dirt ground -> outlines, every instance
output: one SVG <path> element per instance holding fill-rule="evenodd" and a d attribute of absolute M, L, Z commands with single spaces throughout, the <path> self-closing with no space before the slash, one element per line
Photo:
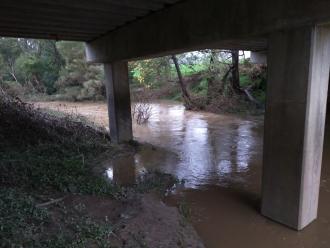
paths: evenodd
<path fill-rule="evenodd" d="M 164 204 L 156 194 L 150 193 L 138 195 L 133 194 L 126 200 L 117 200 L 106 197 L 72 195 L 68 195 L 63 198 L 62 208 L 69 209 L 75 209 L 79 206 L 83 206 L 81 212 L 84 216 L 88 216 L 94 221 L 103 221 L 106 219 L 114 228 L 113 233 L 108 237 L 112 246 L 110 247 L 127 248 L 137 248 L 141 247 L 164 248 L 180 247 L 185 248 L 191 247 L 196 248 L 200 248 L 204 247 L 199 237 L 191 225 L 178 211 L 176 207 L 169 207 Z M 54 225 L 60 217 L 59 211 L 56 205 L 49 207 L 53 214 Z M 94 243 L 89 246 L 94 248 Z"/>

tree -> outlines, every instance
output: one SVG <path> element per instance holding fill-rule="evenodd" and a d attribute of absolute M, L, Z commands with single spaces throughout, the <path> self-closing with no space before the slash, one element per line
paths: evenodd
<path fill-rule="evenodd" d="M 39 58 L 40 62 L 43 66 L 43 71 L 40 76 L 42 81 L 46 88 L 48 94 L 52 94 L 56 91 L 55 84 L 59 77 L 59 74 L 61 70 L 64 66 L 65 65 L 65 61 L 64 59 L 59 52 L 56 45 L 56 41 L 50 40 L 41 40 L 39 44 Z"/>
<path fill-rule="evenodd" d="M 174 55 L 171 56 L 171 57 L 175 66 L 179 82 L 180 88 L 181 86 L 181 91 L 184 102 L 186 106 L 186 108 L 191 109 L 193 106 L 193 104 L 190 96 L 188 92 L 185 84 L 183 80 L 182 74 L 181 72 L 179 63 L 177 57 Z"/>
<path fill-rule="evenodd" d="M 153 88 L 158 87 L 164 82 L 168 82 L 171 75 L 170 57 L 159 57 L 161 58 L 156 58 L 144 60 L 135 61 L 130 63 L 130 70 L 132 74 L 132 79 L 136 82 L 147 88 Z"/>
<path fill-rule="evenodd" d="M 231 53 L 232 58 L 231 73 L 232 74 L 231 79 L 231 85 L 236 94 L 241 94 L 242 92 L 240 84 L 239 66 L 239 51 L 237 50 L 232 50 Z"/>
<path fill-rule="evenodd" d="M 43 84 L 41 80 L 41 76 L 45 70 L 45 67 L 41 60 L 38 58 L 36 54 L 31 54 L 25 53 L 27 54 L 23 54 L 17 59 L 16 63 L 16 67 L 19 72 L 19 78 L 23 80 L 24 80 L 25 84 L 29 85 L 30 86 L 34 89 L 41 93 L 46 93 L 46 88 L 44 84 Z"/>
<path fill-rule="evenodd" d="M 60 72 L 60 76 L 56 83 L 56 88 L 60 93 L 73 100 L 99 100 L 104 99 L 105 95 L 104 74 L 102 66 L 98 65 L 92 65 L 87 63 L 85 58 L 84 47 L 83 43 L 77 42 L 62 41 L 57 43 L 57 47 L 59 52 L 64 59 L 65 57 L 65 65 Z"/>
<path fill-rule="evenodd" d="M 6 74 L 10 75 L 11 78 L 17 82 L 18 82 L 17 76 L 16 74 L 15 65 L 16 61 L 21 54 L 22 54 L 22 50 L 18 41 L 18 39 L 12 38 L 5 38 L 1 37 L 0 40 L 0 52 L 3 62 L 3 64 L 5 67 Z M 6 78 L 6 75 L 3 76 Z"/>
<path fill-rule="evenodd" d="M 217 87 L 215 78 L 216 76 L 219 72 L 217 64 L 218 60 L 218 51 L 216 50 L 208 50 L 204 52 L 209 56 L 208 72 L 207 79 L 207 103 L 208 105 L 211 101 L 215 92 Z"/>
<path fill-rule="evenodd" d="M 60 70 L 64 65 L 65 61 L 58 51 L 56 45 L 56 41 L 48 40 L 22 39 L 18 41 L 22 50 L 22 52 L 15 62 L 15 68 L 17 69 L 20 81 L 24 81 L 24 84 L 31 85 L 39 92 L 50 94 L 54 93 L 56 91 L 55 87 L 55 83 L 59 77 Z"/>

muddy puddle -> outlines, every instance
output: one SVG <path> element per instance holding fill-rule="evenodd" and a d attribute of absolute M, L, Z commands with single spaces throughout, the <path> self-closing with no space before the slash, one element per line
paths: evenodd
<path fill-rule="evenodd" d="M 183 209 L 201 237 L 206 247 L 217 248 L 262 247 L 273 248 L 277 247 L 286 248 L 313 248 L 330 247 L 330 176 L 329 172 L 330 152 L 330 128 L 326 129 L 326 134 L 320 197 L 319 218 L 302 232 L 297 232 L 267 219 L 259 214 L 261 183 L 262 157 L 263 119 L 259 117 L 238 117 L 234 115 L 218 115 L 207 113 L 185 111 L 183 105 L 172 102 L 163 101 L 152 104 L 152 116 L 147 124 L 141 126 L 134 124 L 134 137 L 138 142 L 153 144 L 144 148 L 134 156 L 127 156 L 116 161 L 106 171 L 108 177 L 120 183 L 129 184 L 134 182 L 136 176 L 150 169 L 155 169 L 175 175 L 181 180 L 174 191 L 170 193 L 166 199 L 167 205 L 178 206 Z M 107 109 L 104 103 L 54 103 L 41 103 L 40 106 L 68 112 L 73 112 L 85 115 L 91 120 L 99 124 L 107 126 Z"/>

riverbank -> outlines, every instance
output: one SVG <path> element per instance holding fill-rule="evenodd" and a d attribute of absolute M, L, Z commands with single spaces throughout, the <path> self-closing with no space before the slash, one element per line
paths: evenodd
<path fill-rule="evenodd" d="M 260 116 L 264 115 L 265 109 L 265 102 L 264 95 L 259 97 L 263 100 L 258 101 L 253 98 L 249 91 L 237 93 L 233 92 L 226 94 L 222 91 L 218 89 L 221 85 L 220 82 L 215 82 L 217 83 L 214 87 L 213 91 L 208 93 L 208 78 L 202 78 L 200 74 L 196 74 L 189 77 L 186 77 L 184 81 L 190 96 L 191 102 L 189 110 L 197 112 L 201 112 L 202 111 L 207 113 L 222 114 L 233 114 L 245 116 L 251 116 L 249 115 Z M 137 87 L 131 87 L 131 96 L 132 102 L 145 102 L 150 103 L 162 101 L 176 101 L 183 104 L 182 95 L 178 82 L 169 82 L 159 87 L 160 88 L 145 89 L 141 86 Z M 247 94 L 251 97 L 249 100 L 246 94 Z M 262 94 L 263 93 L 257 92 L 258 94 Z"/>
<path fill-rule="evenodd" d="M 291 248 L 311 247 L 324 248 L 329 248 L 330 216 L 330 165 L 330 118 L 327 119 L 320 195 L 319 218 L 303 231 L 299 232 L 294 231 L 263 217 L 259 210 L 261 195 L 262 158 L 263 136 L 263 120 L 262 116 L 221 115 L 203 112 L 186 111 L 180 103 L 169 101 L 158 101 L 152 103 L 152 114 L 148 122 L 143 125 L 133 124 L 134 139 L 141 143 L 147 142 L 153 145 L 148 149 L 142 149 L 125 161 L 126 170 L 121 171 L 123 175 L 129 175 L 135 171 L 142 171 L 148 169 L 156 169 L 174 176 L 180 180 L 173 191 L 168 192 L 164 200 L 167 205 L 177 207 L 192 224 L 203 241 L 206 247 L 217 248 L 221 245 L 226 248 L 249 247 L 254 248 L 256 243 L 261 247 L 278 248 L 276 247 Z M 102 123 L 107 127 L 107 109 L 105 103 L 72 103 L 61 103 L 64 111 L 76 111 Z M 57 109 L 60 103 L 49 103 L 49 108 Z M 121 172 L 109 170 L 109 174 L 118 176 Z M 42 107 L 47 107 L 47 103 L 42 103 Z M 240 237 L 235 239 L 231 237 Z"/>
<path fill-rule="evenodd" d="M 84 117 L 75 115 L 62 114 L 56 111 L 51 114 L 47 111 L 36 110 L 32 105 L 2 95 L 0 103 L 0 165 L 1 169 L 0 178 L 0 238 L 2 247 L 110 247 L 203 247 L 198 235 L 176 208 L 165 206 L 161 201 L 165 193 L 176 181 L 173 176 L 153 171 L 146 172 L 127 185 L 116 183 L 108 177 L 106 164 L 111 163 L 115 158 L 133 155 L 144 146 L 136 143 L 119 146 L 111 146 L 107 133 L 104 128 L 96 126 Z"/>

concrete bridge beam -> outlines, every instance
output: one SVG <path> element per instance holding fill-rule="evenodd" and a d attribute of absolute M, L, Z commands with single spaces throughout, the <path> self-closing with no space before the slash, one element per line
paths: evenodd
<path fill-rule="evenodd" d="M 277 32 L 270 35 L 268 57 L 268 83 L 265 122 L 264 153 L 262 208 L 263 215 L 298 230 L 302 229 L 314 220 L 317 216 L 323 144 L 330 62 L 330 26 L 313 26 Z"/>
<path fill-rule="evenodd" d="M 133 139 L 132 131 L 131 108 L 130 93 L 128 75 L 128 63 L 121 61 L 119 62 L 114 62 L 110 64 L 104 64 L 105 79 L 107 98 L 110 130 L 110 134 L 112 142 L 116 143 L 120 143 L 127 142 Z"/>

